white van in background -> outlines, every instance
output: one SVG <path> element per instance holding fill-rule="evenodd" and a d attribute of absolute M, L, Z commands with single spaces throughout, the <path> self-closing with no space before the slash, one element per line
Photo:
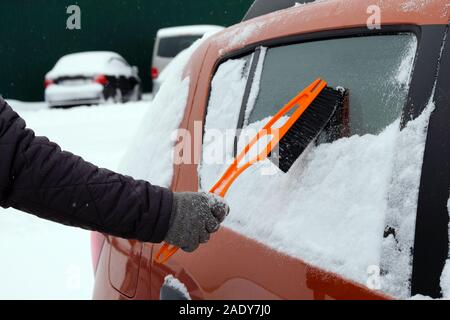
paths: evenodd
<path fill-rule="evenodd" d="M 182 51 L 188 48 L 197 40 L 203 37 L 204 34 L 211 32 L 218 32 L 225 28 L 221 26 L 211 25 L 192 25 L 190 26 L 182 26 L 160 29 L 157 33 L 154 48 L 152 62 L 151 75 L 153 82 L 153 93 L 156 94 L 160 87 L 162 80 L 160 76 L 162 72 L 173 59 Z"/>

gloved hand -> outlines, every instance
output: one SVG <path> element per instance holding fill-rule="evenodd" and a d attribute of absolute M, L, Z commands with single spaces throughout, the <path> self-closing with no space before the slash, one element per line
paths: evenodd
<path fill-rule="evenodd" d="M 193 252 L 198 248 L 201 243 L 206 243 L 210 238 L 210 234 L 217 231 L 229 212 L 229 208 L 222 198 L 212 194 L 202 193 L 174 193 L 174 197 L 169 229 L 165 239 L 166 242 L 176 246 L 187 252 Z"/>

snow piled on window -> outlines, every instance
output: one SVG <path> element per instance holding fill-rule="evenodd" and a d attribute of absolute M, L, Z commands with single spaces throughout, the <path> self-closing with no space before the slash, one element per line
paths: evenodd
<path fill-rule="evenodd" d="M 176 135 L 172 134 L 176 132 L 183 118 L 188 97 L 190 78 L 183 78 L 183 71 L 190 58 L 193 53 L 209 35 L 207 35 L 195 43 L 188 49 L 184 51 L 173 60 L 170 67 L 172 71 L 167 77 L 160 90 L 149 107 L 148 111 L 144 117 L 134 141 L 123 160 L 120 167 L 120 172 L 132 176 L 137 179 L 149 180 L 152 184 L 166 187 L 170 186 L 173 174 L 173 147 L 176 141 Z"/>
<path fill-rule="evenodd" d="M 368 267 L 381 265 L 382 251 L 398 254 L 397 248 L 390 247 L 382 242 L 387 213 L 395 215 L 399 227 L 398 240 L 402 248 L 410 248 L 413 230 L 427 127 L 433 106 L 431 102 L 422 115 L 401 130 L 398 119 L 378 135 L 354 136 L 308 149 L 298 160 L 286 175 L 277 169 L 274 175 L 265 174 L 273 164 L 267 160 L 252 166 L 236 180 L 226 195 L 232 211 L 224 225 L 274 249 L 366 285 Z M 405 282 L 396 283 L 394 277 L 410 275 L 408 250 L 402 262 L 406 270 L 402 271 L 390 264 L 388 276 L 383 279 L 383 291 L 402 297 L 406 294 L 409 284 Z M 211 104 L 205 128 L 206 134 L 217 129 L 217 125 L 228 128 L 234 125 L 225 126 L 220 117 L 230 111 L 225 104 Z M 211 187 L 225 170 L 227 163 L 210 170 L 210 165 L 203 165 L 200 173 L 204 187 Z M 269 120 L 265 119 L 246 127 L 240 137 L 238 151 L 249 141 L 242 138 L 250 136 L 245 131 L 254 133 Z M 206 154 L 214 144 L 210 139 L 203 149 Z M 232 149 L 227 147 L 227 153 Z"/>
<path fill-rule="evenodd" d="M 244 122 L 244 126 L 247 126 L 251 114 L 256 103 L 257 98 L 259 94 L 262 74 L 265 58 L 267 51 L 267 47 L 261 47 L 261 49 L 258 63 L 256 68 L 254 77 L 248 100 L 247 105 L 245 112 Z"/>
<path fill-rule="evenodd" d="M 449 252 L 449 259 L 447 260 L 441 276 L 440 283 L 441 288 L 443 297 L 445 299 L 450 299 L 450 250 Z M 450 197 L 447 204 L 447 205 L 449 216 L 450 218 Z M 449 225 L 449 240 L 450 238 L 450 223 Z M 450 243 L 449 246 L 450 248 Z"/>
<path fill-rule="evenodd" d="M 381 255 L 382 256 L 381 267 L 383 271 L 383 288 L 387 293 L 400 298 L 408 298 L 410 294 L 410 279 L 412 271 L 412 257 L 411 253 L 414 245 L 415 226 L 420 180 L 428 125 L 430 116 L 434 108 L 434 103 L 431 99 L 426 109 L 418 118 L 410 122 L 397 138 L 396 147 L 391 176 L 386 196 L 386 225 L 395 231 L 383 239 Z"/>
<path fill-rule="evenodd" d="M 396 73 L 396 82 L 404 88 L 407 87 L 409 88 L 410 80 L 412 73 L 412 71 L 416 54 L 417 46 L 417 38 L 413 37 L 401 60 L 401 63 L 397 72 Z"/>
<path fill-rule="evenodd" d="M 201 179 L 201 187 L 209 190 L 214 183 L 210 178 L 216 179 L 222 174 L 224 158 L 228 164 L 232 162 L 234 150 L 234 139 L 242 102 L 249 73 L 245 71 L 248 62 L 244 59 L 229 60 L 219 66 L 212 82 L 209 106 L 215 106 L 207 109 L 206 122 L 211 130 L 205 130 L 203 142 L 203 162 L 210 164 L 206 166 L 199 166 L 199 171 Z M 223 139 L 222 133 L 226 133 L 225 142 Z"/>

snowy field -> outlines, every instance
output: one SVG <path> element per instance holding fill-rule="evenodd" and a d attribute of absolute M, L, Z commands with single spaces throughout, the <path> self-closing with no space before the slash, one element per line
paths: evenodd
<path fill-rule="evenodd" d="M 0 299 L 91 299 L 94 279 L 92 268 L 89 232 L 63 226 L 36 218 L 12 209 L 5 210 L 0 208 L 0 252 L 2 252 L 2 261 L 0 265 Z M 48 110 L 44 103 L 26 103 L 10 100 L 11 106 L 26 120 L 28 127 L 32 128 L 37 134 L 46 136 L 66 150 L 79 155 L 99 166 L 115 170 L 134 136 L 138 125 L 145 112 L 152 103 L 148 101 L 97 107 L 83 107 L 66 110 Z"/>

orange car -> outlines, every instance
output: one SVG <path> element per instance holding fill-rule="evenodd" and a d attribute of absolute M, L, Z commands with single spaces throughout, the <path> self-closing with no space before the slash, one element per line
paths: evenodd
<path fill-rule="evenodd" d="M 240 138 L 246 130 L 259 127 L 295 94 L 318 77 L 324 78 L 332 87 L 343 86 L 349 91 L 347 104 L 317 142 L 317 147 L 308 149 L 288 173 L 262 174 L 267 164 L 256 165 L 237 180 L 227 196 L 232 210 L 226 224 L 208 243 L 192 254 L 178 252 L 165 264 L 154 263 L 154 258 L 161 246 L 93 234 L 93 258 L 96 271 L 94 299 L 375 299 L 408 298 L 417 294 L 436 298 L 450 294 L 444 268 L 450 268 L 449 251 L 450 124 L 450 73 L 449 6 L 447 0 L 325 0 L 299 5 L 292 1 L 257 1 L 242 22 L 210 37 L 197 46 L 184 70 L 184 76 L 190 79 L 186 104 L 179 128 L 194 136 L 200 122 L 204 133 L 202 146 L 197 146 L 194 139 L 187 144 L 193 151 L 192 157 L 203 160 L 174 164 L 171 188 L 175 191 L 208 190 L 226 165 L 205 163 L 205 158 L 214 144 L 213 129 L 231 129 L 233 138 L 225 147 L 225 153 L 235 155 L 244 142 Z M 176 279 L 178 286 L 165 281 L 170 274 Z"/>

